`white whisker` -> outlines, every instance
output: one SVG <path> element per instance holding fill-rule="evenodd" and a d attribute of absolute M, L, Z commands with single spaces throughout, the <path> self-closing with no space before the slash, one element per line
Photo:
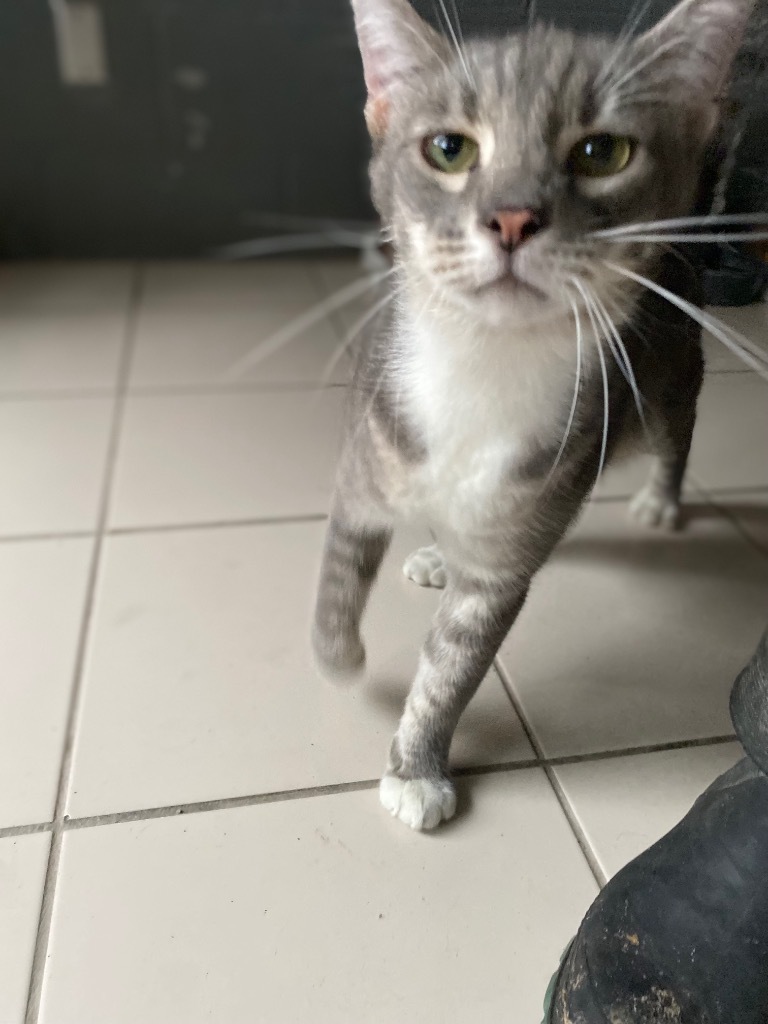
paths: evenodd
<path fill-rule="evenodd" d="M 610 270 L 643 286 L 656 293 L 684 312 L 736 355 L 748 366 L 768 381 L 768 356 L 747 338 L 706 313 L 693 304 L 653 281 L 629 269 L 604 260 L 603 262 Z"/>
<path fill-rule="evenodd" d="M 400 288 L 395 288 L 376 303 L 357 319 L 345 334 L 341 343 L 335 351 L 331 361 L 324 370 L 321 381 L 320 387 L 327 387 L 333 372 L 341 359 L 359 335 L 365 328 L 381 311 L 387 305 L 392 301 Z"/>
<path fill-rule="evenodd" d="M 676 218 L 626 224 L 591 232 L 589 237 L 596 238 L 608 238 L 628 233 L 635 234 L 650 232 L 658 233 L 662 231 L 681 229 L 688 227 L 711 227 L 717 225 L 768 225 L 768 214 L 734 214 L 730 215 L 711 215 L 689 216 Z"/>
<path fill-rule="evenodd" d="M 269 212 L 248 213 L 246 221 L 249 226 L 257 226 L 264 229 L 268 228 L 305 233 L 310 230 L 321 231 L 351 231 L 364 234 L 375 233 L 379 228 L 380 224 L 374 221 L 352 220 L 345 219 L 302 216 Z"/>
<path fill-rule="evenodd" d="M 595 80 L 595 84 L 598 88 L 607 80 L 614 69 L 620 57 L 626 52 L 632 37 L 640 22 L 647 12 L 653 0 L 647 0 L 638 6 L 636 2 L 634 13 L 630 12 L 624 26 L 616 39 L 614 53 Z"/>
<path fill-rule="evenodd" d="M 446 5 L 445 0 L 438 0 L 441 9 L 457 55 L 461 64 L 468 83 L 471 86 L 476 90 L 477 88 L 476 83 L 468 65 L 463 48 L 460 44 L 457 32 L 450 18 Z M 458 12 L 456 9 L 455 0 L 452 0 L 456 16 L 458 31 L 462 32 L 458 23 Z"/>
<path fill-rule="evenodd" d="M 336 247 L 362 249 L 377 243 L 378 232 L 369 234 L 361 232 L 346 231 L 338 229 L 305 234 L 276 236 L 267 238 L 249 240 L 218 248 L 213 253 L 213 257 L 228 260 L 244 260 L 293 252 L 328 249 Z"/>
<path fill-rule="evenodd" d="M 549 484 L 559 464 L 566 447 L 575 419 L 581 385 L 582 363 L 582 337 L 581 320 L 578 309 L 578 305 L 566 289 L 566 294 L 574 314 L 576 330 L 576 373 L 573 397 L 565 432 L 553 465 L 549 472 L 545 481 L 545 487 Z"/>
<path fill-rule="evenodd" d="M 588 293 L 578 277 L 570 278 L 583 297 L 592 326 L 601 368 L 603 385 L 604 405 L 603 430 L 600 457 L 596 482 L 600 479 L 604 468 L 607 450 L 610 411 L 607 367 L 597 322 L 594 312 L 593 304 Z"/>
<path fill-rule="evenodd" d="M 344 306 L 378 285 L 394 272 L 394 268 L 355 282 L 339 290 L 327 299 L 318 304 L 262 342 L 228 372 L 226 376 L 227 380 L 236 379 L 301 334 L 322 320 L 329 313 Z"/>
<path fill-rule="evenodd" d="M 648 429 L 643 408 L 643 398 L 639 389 L 628 352 L 614 321 L 600 297 L 593 290 L 591 294 L 595 305 L 595 309 L 609 333 L 607 337 L 614 357 L 632 392 L 634 401 L 644 432 L 648 436 Z M 609 340 L 612 334 L 614 343 Z M 617 352 L 622 356 L 621 361 Z"/>
<path fill-rule="evenodd" d="M 466 43 L 461 23 L 457 4 L 457 0 L 450 0 L 454 16 L 456 31 L 458 35 L 461 52 L 466 59 Z M 477 84 L 473 73 L 468 69 L 470 74 L 471 84 L 477 91 Z"/>
<path fill-rule="evenodd" d="M 404 20 L 400 22 L 400 27 L 410 31 L 413 36 L 415 36 L 418 41 L 422 45 L 426 43 L 429 49 L 435 58 L 443 68 L 449 77 L 454 77 L 452 71 L 435 46 L 428 42 L 418 28 L 407 21 Z"/>
<path fill-rule="evenodd" d="M 619 236 L 609 236 L 606 240 L 635 243 L 710 243 L 720 243 L 768 241 L 768 232 L 748 232 L 730 233 L 725 232 L 721 233 L 704 233 L 688 234 L 684 233 L 656 234 L 627 234 Z"/>
<path fill-rule="evenodd" d="M 686 40 L 681 36 L 677 36 L 672 39 L 668 40 L 664 45 L 660 46 L 652 53 L 637 62 L 617 80 L 608 82 L 609 87 L 614 90 L 618 91 L 647 67 L 663 56 L 668 52 L 680 46 Z"/>

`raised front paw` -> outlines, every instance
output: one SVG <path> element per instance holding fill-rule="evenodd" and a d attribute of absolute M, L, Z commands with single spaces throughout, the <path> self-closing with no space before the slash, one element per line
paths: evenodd
<path fill-rule="evenodd" d="M 635 497 L 630 505 L 629 512 L 632 519 L 646 527 L 672 531 L 678 528 L 680 519 L 680 507 L 679 500 L 674 496 L 659 490 L 651 486 L 645 486 Z"/>
<path fill-rule="evenodd" d="M 418 830 L 429 830 L 435 828 L 443 821 L 452 818 L 456 809 L 456 796 L 453 784 L 447 779 L 434 780 L 420 779 L 403 779 L 393 773 L 387 773 L 382 779 L 380 785 L 380 799 L 383 806 L 394 816 L 413 829 Z"/>
<path fill-rule="evenodd" d="M 443 556 L 436 545 L 421 548 L 410 554 L 404 563 L 403 572 L 409 579 L 421 586 L 425 587 L 444 588 L 446 584 L 446 571 Z"/>

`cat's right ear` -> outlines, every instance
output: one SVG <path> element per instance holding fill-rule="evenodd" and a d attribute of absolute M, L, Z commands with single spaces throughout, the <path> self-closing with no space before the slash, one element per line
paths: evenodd
<path fill-rule="evenodd" d="M 368 96 L 365 111 L 366 120 L 371 136 L 375 139 L 382 137 L 387 128 L 391 103 L 399 88 L 413 81 L 413 76 L 437 56 L 442 56 L 443 38 L 418 16 L 407 0 L 352 0 L 355 22 Z"/>

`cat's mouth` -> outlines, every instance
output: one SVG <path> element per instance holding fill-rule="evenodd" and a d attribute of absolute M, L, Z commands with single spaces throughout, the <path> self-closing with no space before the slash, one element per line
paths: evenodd
<path fill-rule="evenodd" d="M 544 302 L 550 297 L 539 287 L 521 277 L 510 265 L 500 272 L 496 277 L 480 286 L 474 291 L 477 296 L 490 295 L 500 295 L 512 298 L 524 295 L 528 297 L 532 296 Z"/>

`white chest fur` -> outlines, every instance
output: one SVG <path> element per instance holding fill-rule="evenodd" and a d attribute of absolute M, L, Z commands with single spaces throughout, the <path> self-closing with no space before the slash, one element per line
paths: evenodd
<path fill-rule="evenodd" d="M 514 472 L 542 445 L 549 447 L 562 426 L 563 408 L 572 394 L 575 381 L 576 345 L 572 321 L 565 318 L 517 329 L 513 323 L 493 328 L 447 326 L 436 319 L 419 322 L 419 327 L 403 339 L 402 407 L 425 442 L 430 457 L 413 473 L 404 511 L 424 514 L 459 531 L 483 525 L 512 500 L 531 500 L 533 485 L 521 485 Z"/>

